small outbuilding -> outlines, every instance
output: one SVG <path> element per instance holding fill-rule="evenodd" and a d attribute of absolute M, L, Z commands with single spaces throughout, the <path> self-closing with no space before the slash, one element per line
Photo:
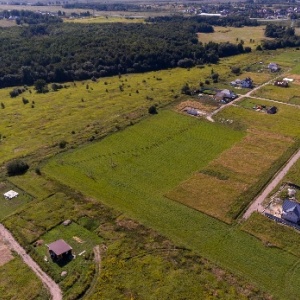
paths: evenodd
<path fill-rule="evenodd" d="M 284 201 L 282 207 L 282 213 L 281 218 L 296 224 L 299 224 L 300 220 L 300 204 L 297 202 L 287 199 L 285 200 Z"/>
<path fill-rule="evenodd" d="M 269 63 L 268 68 L 271 72 L 276 72 L 280 70 L 279 66 L 277 65 L 279 64 L 273 63 Z"/>
<path fill-rule="evenodd" d="M 63 239 L 60 239 L 48 245 L 49 254 L 53 260 L 68 259 L 72 256 L 72 247 L 66 243 Z"/>
<path fill-rule="evenodd" d="M 9 200 L 14 198 L 18 196 L 18 193 L 12 190 L 9 191 L 3 194 L 5 198 L 5 199 Z"/>

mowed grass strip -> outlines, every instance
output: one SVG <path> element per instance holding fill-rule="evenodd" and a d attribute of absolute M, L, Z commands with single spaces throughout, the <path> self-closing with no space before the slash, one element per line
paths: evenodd
<path fill-rule="evenodd" d="M 160 122 L 166 125 L 166 117 L 177 121 L 162 127 L 168 130 L 172 130 L 172 126 L 192 121 L 199 122 L 198 131 L 217 141 L 224 147 L 223 138 L 232 144 L 241 138 L 241 133 L 230 131 L 225 134 L 218 125 L 202 123 L 190 117 L 184 121 L 183 116 L 174 118 L 173 114 L 166 112 L 162 118 L 163 113 L 127 129 L 123 132 L 113 135 L 98 143 L 75 151 L 66 155 L 60 155 L 50 161 L 43 169 L 47 174 L 84 193 L 119 209 L 131 217 L 139 220 L 172 239 L 176 244 L 185 246 L 193 249 L 205 257 L 232 271 L 242 275 L 254 282 L 261 288 L 270 292 L 278 298 L 285 299 L 292 299 L 298 296 L 300 290 L 299 285 L 300 269 L 293 266 L 299 261 L 296 257 L 280 250 L 263 246 L 257 239 L 235 228 L 181 204 L 164 198 L 162 194 L 171 187 L 188 177 L 191 172 L 207 164 L 204 160 L 206 156 L 201 155 L 198 148 L 205 147 L 205 143 L 200 143 L 189 134 L 184 138 L 184 143 L 178 140 L 172 145 L 162 147 L 159 151 L 142 152 L 140 147 L 146 143 L 153 141 L 148 134 L 167 135 L 153 118 L 161 118 Z M 116 154 L 111 160 L 111 154 L 131 149 L 136 145 L 141 150 L 131 151 L 142 157 Z M 207 159 L 212 160 L 212 150 L 219 148 L 212 145 L 206 150 Z M 194 152 L 182 151 L 183 147 L 188 147 L 193 139 Z M 94 157 L 106 155 L 106 166 Z M 290 286 L 286 282 L 294 281 L 298 283 Z M 209 126 L 210 130 L 205 131 L 202 126 Z M 90 177 L 84 174 L 87 169 L 90 173 Z M 221 137 L 216 139 L 217 132 L 221 133 Z M 184 164 L 178 161 L 179 155 Z"/>
<path fill-rule="evenodd" d="M 255 183 L 261 175 L 269 169 L 276 160 L 278 160 L 293 142 L 293 139 L 286 137 L 260 131 L 251 130 L 244 138 L 229 149 L 225 151 L 217 158 L 208 165 L 205 169 L 194 175 L 188 180 L 182 183 L 172 191 L 167 194 L 167 197 L 180 202 L 229 223 L 233 220 L 230 213 L 232 209 L 232 205 L 236 202 L 238 197 L 245 193 L 249 187 Z"/>

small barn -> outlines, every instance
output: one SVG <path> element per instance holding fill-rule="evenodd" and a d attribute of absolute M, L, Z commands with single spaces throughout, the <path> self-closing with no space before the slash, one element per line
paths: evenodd
<path fill-rule="evenodd" d="M 63 239 L 60 239 L 48 245 L 48 250 L 50 255 L 53 260 L 70 259 L 68 258 L 72 257 L 72 247 L 66 243 Z"/>
<path fill-rule="evenodd" d="M 300 204 L 297 202 L 287 199 L 285 200 L 284 201 L 282 207 L 282 213 L 281 218 L 296 224 L 299 224 L 300 220 Z"/>
<path fill-rule="evenodd" d="M 6 200 L 10 200 L 18 196 L 18 193 L 15 191 L 11 190 L 3 194 Z"/>
<path fill-rule="evenodd" d="M 230 102 L 230 101 L 235 99 L 238 96 L 231 91 L 227 89 L 223 89 L 225 90 L 219 91 L 217 92 L 214 98 L 216 99 L 214 100 L 221 101 L 225 99 L 226 99 L 230 100 L 226 102 Z"/>

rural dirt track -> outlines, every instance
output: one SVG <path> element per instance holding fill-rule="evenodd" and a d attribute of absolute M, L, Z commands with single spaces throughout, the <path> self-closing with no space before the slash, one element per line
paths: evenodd
<path fill-rule="evenodd" d="M 279 183 L 282 180 L 289 170 L 297 161 L 300 157 L 300 148 L 289 160 L 283 168 L 277 173 L 273 179 L 267 186 L 263 191 L 254 201 L 249 207 L 243 216 L 244 220 L 245 219 L 249 218 L 253 211 L 263 212 L 264 209 L 262 205 L 261 205 L 264 200 L 269 194 Z"/>
<path fill-rule="evenodd" d="M 60 287 L 45 273 L 42 270 L 33 259 L 29 256 L 21 245 L 17 242 L 9 231 L 1 224 L 0 225 L 0 236 L 2 236 L 4 240 L 8 243 L 9 247 L 20 255 L 25 263 L 30 267 L 41 280 L 46 287 L 49 291 L 52 297 L 52 300 L 62 300 L 62 293 Z"/>
<path fill-rule="evenodd" d="M 215 122 L 213 118 L 212 117 L 225 108 L 231 105 L 233 105 L 240 100 L 244 98 L 249 97 L 254 98 L 250 96 L 252 95 L 251 94 L 264 86 L 265 86 L 269 84 L 278 78 L 283 76 L 283 74 L 281 74 L 273 78 L 267 82 L 252 89 L 250 91 L 243 95 L 240 95 L 239 97 L 232 101 L 227 104 L 223 105 L 211 113 L 212 114 L 207 115 L 206 119 L 211 122 Z M 271 99 L 267 99 L 265 100 L 269 100 Z"/>

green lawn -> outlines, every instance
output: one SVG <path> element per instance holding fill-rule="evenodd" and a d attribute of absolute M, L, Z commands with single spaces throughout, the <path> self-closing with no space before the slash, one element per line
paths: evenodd
<path fill-rule="evenodd" d="M 278 249 L 267 248 L 258 240 L 235 227 L 229 226 L 215 219 L 182 205 L 164 198 L 163 194 L 173 186 L 186 178 L 192 172 L 198 170 L 204 166 L 215 156 L 241 138 L 242 134 L 217 125 L 203 122 L 190 118 L 176 115 L 166 111 L 120 133 L 115 134 L 98 143 L 77 150 L 67 155 L 61 155 L 51 160 L 43 169 L 49 175 L 82 192 L 87 195 L 98 199 L 124 212 L 131 217 L 136 218 L 174 240 L 176 244 L 192 248 L 205 257 L 234 272 L 242 275 L 279 298 L 286 299 L 294 299 L 299 294 L 300 270 L 297 264 L 298 258 Z M 241 108 L 231 107 L 230 111 L 236 109 L 243 112 Z M 296 283 L 289 286 L 289 282 Z"/>

